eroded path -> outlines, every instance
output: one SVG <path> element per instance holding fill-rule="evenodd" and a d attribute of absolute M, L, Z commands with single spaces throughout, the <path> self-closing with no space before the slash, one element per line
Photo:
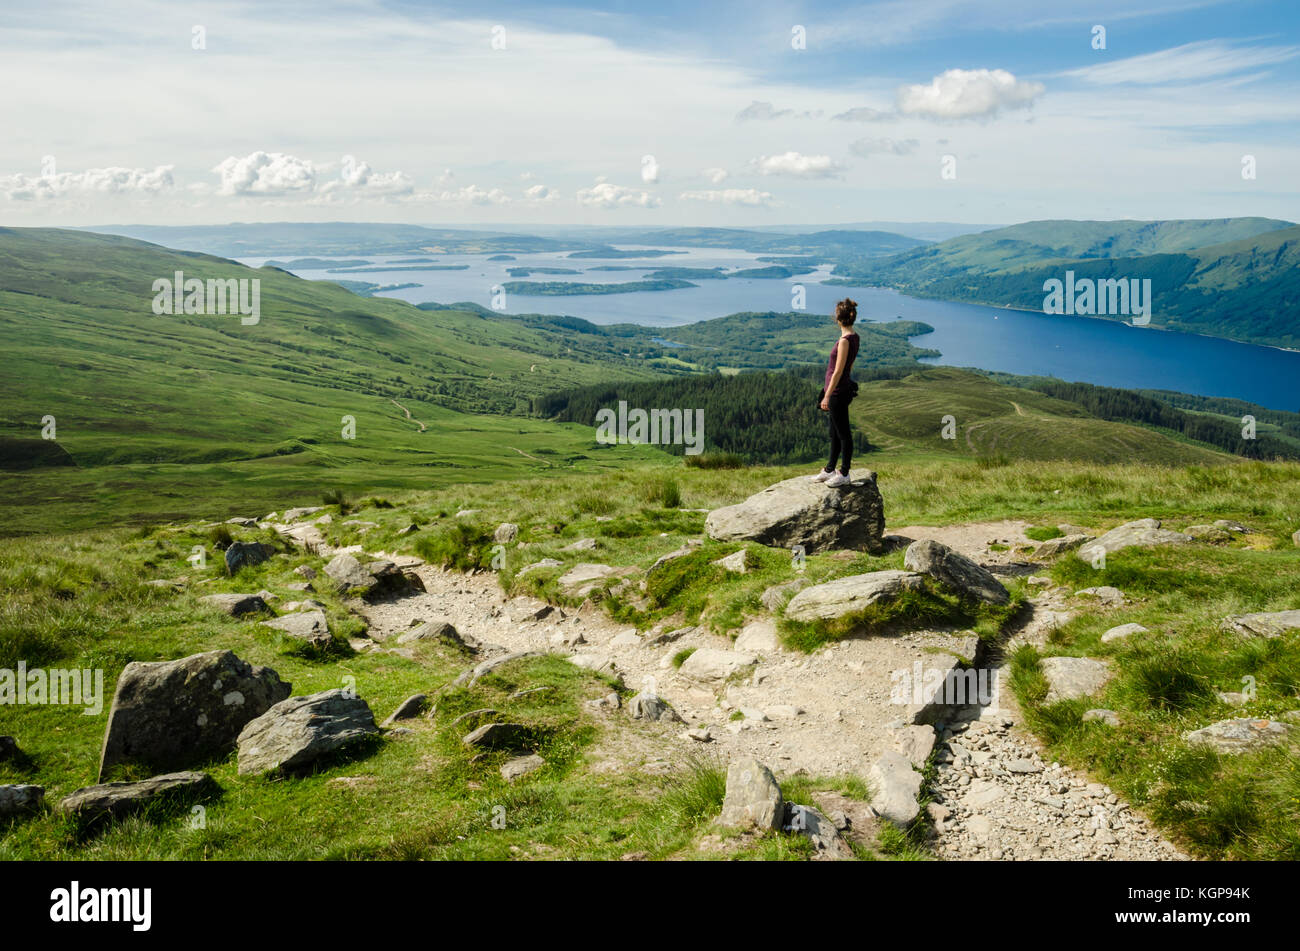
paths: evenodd
<path fill-rule="evenodd" d="M 598 609 L 560 610 L 529 598 L 505 599 L 492 572 L 465 575 L 424 565 L 418 570 L 427 592 L 363 608 L 378 647 L 393 650 L 392 638 L 421 621 L 445 620 L 484 643 L 483 658 L 528 649 L 576 655 L 590 668 L 619 675 L 630 689 L 650 689 L 673 705 L 686 723 L 634 721 L 622 710 L 605 711 L 621 721 L 592 753 L 595 770 L 672 770 L 690 753 L 728 758 L 750 753 L 779 774 L 867 776 L 869 765 L 885 750 L 898 749 L 924 760 L 929 748 L 916 751 L 917 723 L 934 717 L 894 696 L 895 674 L 961 656 L 975 661 L 976 639 L 946 631 L 919 631 L 896 636 L 849 639 L 804 655 L 779 649 L 770 617 L 748 624 L 737 641 L 690 627 L 679 633 L 666 625 L 642 632 L 615 622 Z M 1042 759 L 1036 740 L 1025 731 L 1009 689 L 1002 688 L 995 706 L 946 712 L 936 725 L 937 770 L 928 807 L 936 831 L 929 847 L 944 859 L 1175 859 L 1184 857 L 1114 794 L 1071 769 Z M 895 532 L 910 539 L 934 537 L 1002 574 L 1028 573 L 1009 552 L 991 551 L 990 544 L 1026 542 L 1023 521 L 939 527 L 906 527 Z M 671 663 L 674 654 L 690 649 L 748 653 L 758 659 L 751 676 L 690 677 Z M 1029 618 L 1015 639 L 1041 642 L 1054 626 L 1069 617 L 1068 592 L 1045 590 L 1033 598 Z M 980 651 L 978 662 L 1002 676 L 1001 658 Z"/>

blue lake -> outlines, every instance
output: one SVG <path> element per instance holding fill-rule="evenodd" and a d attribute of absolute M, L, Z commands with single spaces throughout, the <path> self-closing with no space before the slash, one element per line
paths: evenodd
<path fill-rule="evenodd" d="M 546 313 L 578 316 L 599 324 L 630 323 L 665 329 L 743 311 L 792 310 L 792 284 L 806 288 L 806 309 L 827 314 L 828 342 L 837 333 L 829 316 L 837 300 L 847 295 L 858 301 L 860 320 L 914 319 L 933 325 L 935 332 L 911 339 L 915 345 L 940 351 L 943 356 L 930 362 L 1137 389 L 1164 389 L 1209 396 L 1234 397 L 1278 409 L 1300 411 L 1300 353 L 1089 318 L 1062 316 L 913 298 L 888 289 L 829 286 L 818 283 L 829 276 L 829 267 L 795 279 L 700 280 L 695 288 L 594 296 L 506 296 L 506 314 Z M 348 274 L 314 270 L 294 271 L 307 279 L 354 280 L 379 284 L 418 283 L 422 286 L 383 294 L 415 303 L 473 301 L 490 308 L 494 286 L 517 280 L 616 283 L 639 280 L 649 271 L 661 267 L 763 267 L 754 254 L 726 249 L 672 249 L 686 252 L 655 258 L 611 260 L 569 258 L 563 253 L 516 254 L 516 261 L 494 262 L 479 254 L 428 254 L 440 265 L 468 265 L 467 270 L 439 271 L 398 270 Z M 508 267 L 568 267 L 582 274 L 511 276 Z M 375 266 L 415 255 L 368 256 Z M 243 262 L 257 267 L 267 259 L 250 257 Z M 615 266 L 626 270 L 592 271 L 592 267 Z M 1152 318 L 1160 318 L 1158 297 Z"/>

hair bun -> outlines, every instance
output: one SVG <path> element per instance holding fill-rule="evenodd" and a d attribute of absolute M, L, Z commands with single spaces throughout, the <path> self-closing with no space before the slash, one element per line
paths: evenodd
<path fill-rule="evenodd" d="M 836 304 L 835 316 L 838 321 L 846 325 L 851 325 L 855 322 L 857 315 L 857 303 L 851 299 L 847 297 Z"/>

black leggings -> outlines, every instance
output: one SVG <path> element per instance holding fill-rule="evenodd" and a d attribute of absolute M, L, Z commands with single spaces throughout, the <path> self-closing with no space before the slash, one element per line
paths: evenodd
<path fill-rule="evenodd" d="M 847 476 L 850 470 L 853 450 L 853 439 L 848 414 L 849 399 L 843 396 L 831 395 L 828 400 L 829 409 L 828 413 L 831 439 L 829 460 L 824 470 L 829 472 L 834 469 L 838 458 L 842 455 L 841 473 Z"/>

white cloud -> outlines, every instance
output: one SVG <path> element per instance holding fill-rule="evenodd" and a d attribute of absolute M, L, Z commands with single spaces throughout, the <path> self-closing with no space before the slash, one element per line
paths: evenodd
<path fill-rule="evenodd" d="M 713 184 L 717 185 L 724 181 L 730 176 L 726 169 L 718 167 L 704 169 L 701 174 Z"/>
<path fill-rule="evenodd" d="M 838 177 L 843 170 L 828 155 L 804 155 L 794 150 L 779 155 L 769 156 L 761 156 L 753 160 L 752 164 L 757 171 L 764 175 L 778 175 L 803 178 L 823 178 Z"/>
<path fill-rule="evenodd" d="M 991 118 L 1003 109 L 1028 108 L 1046 89 L 1041 83 L 1019 80 L 1008 71 L 983 69 L 973 70 L 949 69 L 929 83 L 904 86 L 898 90 L 898 109 L 903 114 L 938 119 Z"/>
<path fill-rule="evenodd" d="M 879 154 L 907 155 L 914 152 L 919 146 L 919 140 L 913 139 L 895 140 L 887 137 L 873 138 L 869 137 L 857 140 L 849 145 L 849 151 L 854 154 L 863 157 Z"/>
<path fill-rule="evenodd" d="M 601 208 L 613 208 L 623 206 L 631 206 L 647 208 L 658 207 L 661 203 L 658 198 L 643 190 L 639 190 L 602 181 L 598 181 L 594 186 L 588 189 L 582 189 L 577 192 L 577 201 L 584 205 Z"/>
<path fill-rule="evenodd" d="M 774 196 L 770 193 L 753 189 L 733 189 L 720 190 L 700 190 L 683 192 L 679 197 L 684 200 L 700 201 L 714 203 L 754 206 L 765 206 L 772 202 Z"/>
<path fill-rule="evenodd" d="M 559 193 L 553 188 L 540 184 L 529 187 L 525 191 L 525 196 L 529 201 L 547 202 L 555 200 L 559 197 Z"/>
<path fill-rule="evenodd" d="M 172 164 L 151 169 L 114 167 L 88 169 L 73 173 L 57 173 L 35 177 L 18 174 L 0 177 L 0 191 L 7 199 L 20 201 L 51 200 L 74 195 L 155 195 L 174 186 Z"/>
<path fill-rule="evenodd" d="M 401 170 L 385 173 L 376 173 L 368 163 L 348 155 L 343 157 L 339 178 L 325 183 L 318 191 L 325 197 L 343 196 L 361 198 L 382 198 L 410 196 L 414 191 L 414 182 Z"/>
<path fill-rule="evenodd" d="M 1150 85 L 1171 82 L 1197 81 L 1281 63 L 1300 56 L 1300 46 L 1235 47 L 1217 40 L 1195 42 L 1168 49 L 1068 71 L 1062 74 L 1096 84 L 1109 85 L 1129 83 Z"/>
<path fill-rule="evenodd" d="M 440 193 L 421 193 L 418 198 L 436 201 L 482 205 L 506 204 L 512 200 L 501 188 L 484 189 L 474 185 L 468 185 L 454 191 L 446 190 Z"/>
<path fill-rule="evenodd" d="M 755 120 L 771 120 L 785 117 L 808 118 L 816 118 L 822 115 L 822 110 L 797 112 L 792 109 L 778 109 L 770 102 L 754 100 L 751 104 L 737 114 L 736 119 L 740 121 Z"/>
<path fill-rule="evenodd" d="M 228 196 L 241 195 L 254 195 L 275 196 L 310 193 L 316 189 L 316 171 L 313 163 L 284 153 L 258 151 L 241 158 L 230 156 L 212 169 L 220 179 L 219 194 Z"/>
<path fill-rule="evenodd" d="M 641 173 L 642 181 L 647 184 L 655 184 L 659 181 L 660 167 L 653 155 L 644 155 L 641 161 Z"/>
<path fill-rule="evenodd" d="M 833 115 L 831 119 L 836 120 L 860 122 L 874 122 L 893 121 L 897 119 L 896 113 L 876 109 L 871 107 L 855 107 L 844 112 Z"/>

